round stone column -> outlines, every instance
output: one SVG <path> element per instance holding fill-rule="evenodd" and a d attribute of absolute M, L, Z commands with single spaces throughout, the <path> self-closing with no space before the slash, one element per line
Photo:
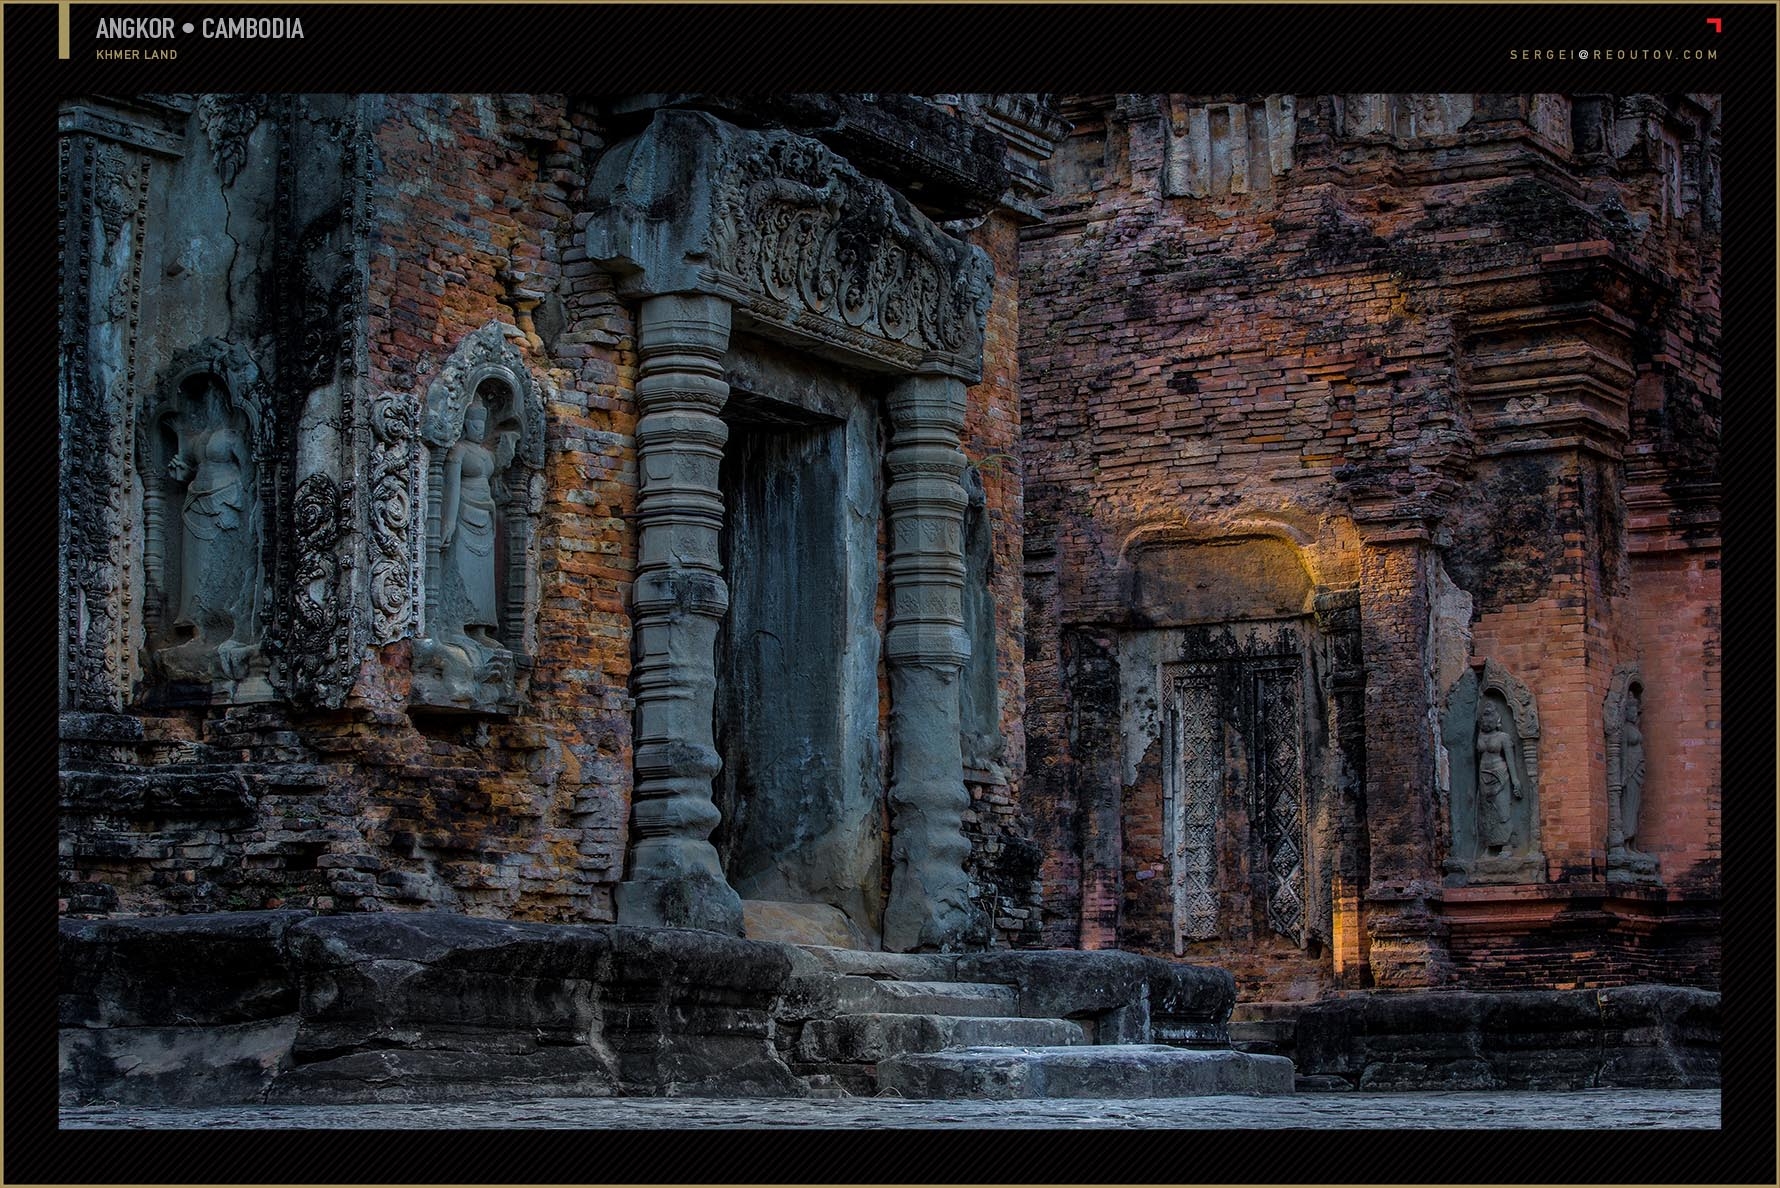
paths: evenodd
<path fill-rule="evenodd" d="M 639 551 L 632 610 L 638 657 L 633 674 L 636 699 L 635 774 L 627 880 L 617 890 L 617 916 L 621 924 L 702 928 L 739 936 L 743 928 L 740 898 L 728 884 L 709 836 L 721 817 L 712 800 L 711 780 L 721 766 L 713 738 L 714 646 L 729 597 L 719 562 L 718 539 L 724 514 L 717 476 L 728 429 L 717 415 L 729 395 L 720 362 L 730 334 L 730 306 L 718 297 L 673 295 L 647 299 L 640 310 L 637 449 L 641 485 L 638 503 Z"/>
<path fill-rule="evenodd" d="M 890 624 L 886 648 L 891 692 L 891 785 L 892 873 L 883 926 L 883 948 L 894 951 L 956 947 L 964 940 L 971 916 L 965 863 L 970 850 L 961 825 L 969 800 L 964 784 L 960 729 L 960 677 L 971 650 L 961 611 L 964 578 L 963 525 L 967 496 L 960 480 L 967 459 L 959 446 L 966 408 L 964 382 L 947 376 L 919 375 L 899 381 L 888 399 L 893 435 L 888 457 Z"/>

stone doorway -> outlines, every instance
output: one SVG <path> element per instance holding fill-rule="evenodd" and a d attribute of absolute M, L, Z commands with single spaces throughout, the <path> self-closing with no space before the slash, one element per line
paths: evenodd
<path fill-rule="evenodd" d="M 722 818 L 712 836 L 726 878 L 743 900 L 745 929 L 753 937 L 878 949 L 882 918 L 885 791 L 878 735 L 880 638 L 874 620 L 879 564 L 882 453 L 873 406 L 840 375 L 803 373 L 755 354 L 730 360 L 731 396 L 721 415 L 729 431 L 717 483 L 725 505 L 719 552 L 730 601 L 717 635 L 714 738 L 722 766 L 713 781 L 713 798 Z M 770 389 L 793 399 L 763 396 L 753 389 Z"/>

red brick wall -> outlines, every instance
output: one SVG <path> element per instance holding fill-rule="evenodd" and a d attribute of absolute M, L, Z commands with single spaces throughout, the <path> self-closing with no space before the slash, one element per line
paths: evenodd
<path fill-rule="evenodd" d="M 390 721 L 360 761 L 379 764 L 381 787 L 367 797 L 366 839 L 390 870 L 434 877 L 428 899 L 465 910 L 523 918 L 610 919 L 610 886 L 621 877 L 630 780 L 629 623 L 625 608 L 635 549 L 628 523 L 636 491 L 631 326 L 605 275 L 579 257 L 571 216 L 598 135 L 558 97 L 394 96 L 378 126 L 370 289 L 372 383 L 424 400 L 428 379 L 469 332 L 495 319 L 525 330 L 524 354 L 545 394 L 546 494 L 540 525 L 538 643 L 527 713 L 514 723 L 464 727 Z M 406 644 L 385 648 L 386 666 L 368 665 L 356 694 L 373 705 L 401 692 Z"/>
<path fill-rule="evenodd" d="M 982 481 L 992 538 L 989 584 L 995 605 L 996 655 L 1004 782 L 970 783 L 972 805 L 965 818 L 965 831 L 972 843 L 971 871 L 978 890 L 978 906 L 986 913 L 995 944 L 1026 945 L 1038 943 L 1043 933 L 1039 894 L 1042 851 L 1033 839 L 1033 825 L 1019 809 L 1019 790 L 1026 761 L 1023 566 L 1023 471 L 1020 458 L 1018 229 L 1010 216 L 997 212 L 965 237 L 987 253 L 995 270 L 994 292 L 986 321 L 982 380 L 969 389 L 963 448 Z"/>

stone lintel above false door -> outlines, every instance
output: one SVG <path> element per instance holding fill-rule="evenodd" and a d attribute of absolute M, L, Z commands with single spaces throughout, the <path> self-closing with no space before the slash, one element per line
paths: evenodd
<path fill-rule="evenodd" d="M 973 384 L 980 378 L 984 325 L 994 274 L 985 252 L 944 232 L 892 187 L 867 177 L 820 142 L 780 130 L 744 130 L 701 111 L 661 110 L 644 132 L 605 154 L 588 189 L 593 208 L 584 225 L 587 256 L 618 275 L 621 291 L 633 299 L 681 293 L 719 296 L 734 306 L 737 325 L 870 371 L 939 373 Z"/>

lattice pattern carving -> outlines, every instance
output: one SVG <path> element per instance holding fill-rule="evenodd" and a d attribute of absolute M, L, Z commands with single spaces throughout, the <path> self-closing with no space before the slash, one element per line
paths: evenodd
<path fill-rule="evenodd" d="M 1171 881 L 1175 950 L 1182 953 L 1186 941 L 1214 938 L 1217 934 L 1218 898 L 1217 875 L 1217 844 L 1219 809 L 1224 771 L 1223 734 L 1215 665 L 1186 665 L 1175 677 L 1172 692 L 1172 721 L 1175 743 L 1171 813 Z"/>
<path fill-rule="evenodd" d="M 1301 737 L 1300 674 L 1296 669 L 1275 669 L 1256 672 L 1254 719 L 1256 727 L 1257 812 L 1266 858 L 1267 919 L 1272 928 L 1302 944 L 1305 938 L 1306 910 L 1306 866 L 1304 856 L 1305 803 Z"/>

